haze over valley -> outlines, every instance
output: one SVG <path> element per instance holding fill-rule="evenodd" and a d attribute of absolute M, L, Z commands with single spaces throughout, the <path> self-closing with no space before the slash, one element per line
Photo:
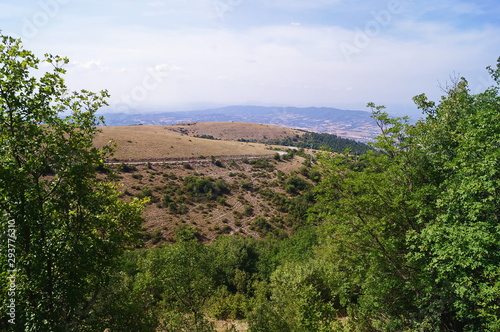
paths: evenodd
<path fill-rule="evenodd" d="M 369 111 L 354 111 L 323 107 L 298 108 L 292 107 L 233 106 L 223 108 L 193 111 L 155 113 L 146 112 L 137 114 L 119 113 L 104 113 L 106 125 L 111 126 L 136 125 L 167 125 L 194 122 L 242 122 L 266 124 L 298 129 L 320 133 L 328 133 L 362 142 L 368 142 L 381 133 Z"/>

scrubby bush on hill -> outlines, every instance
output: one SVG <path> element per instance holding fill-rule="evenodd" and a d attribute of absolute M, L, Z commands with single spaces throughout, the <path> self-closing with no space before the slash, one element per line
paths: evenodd
<path fill-rule="evenodd" d="M 228 184 L 224 180 L 220 179 L 215 180 L 211 178 L 205 177 L 201 177 L 189 176 L 184 179 L 184 187 L 187 193 L 198 199 L 203 199 L 214 200 L 218 197 L 228 192 L 229 190 Z"/>

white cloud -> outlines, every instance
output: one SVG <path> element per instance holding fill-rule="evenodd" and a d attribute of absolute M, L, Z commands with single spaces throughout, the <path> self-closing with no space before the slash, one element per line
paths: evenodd
<path fill-rule="evenodd" d="M 166 5 L 166 2 L 164 1 L 151 1 L 153 2 L 149 2 L 146 4 L 150 7 L 161 7 Z"/>
<path fill-rule="evenodd" d="M 158 64 L 151 68 L 155 71 L 162 72 L 178 72 L 182 71 L 182 68 L 176 65 Z"/>
<path fill-rule="evenodd" d="M 280 8 L 288 10 L 318 9 L 321 8 L 330 7 L 337 4 L 343 0 L 282 0 L 266 1 L 262 1 L 265 5 L 269 7 Z"/>
<path fill-rule="evenodd" d="M 176 11 L 166 10 L 160 10 L 157 9 L 153 10 L 147 10 L 141 13 L 141 16 L 148 17 L 154 17 L 167 16 L 172 14 L 176 14 Z"/>
<path fill-rule="evenodd" d="M 110 71 L 110 67 L 102 65 L 101 60 L 92 60 L 82 63 L 75 61 L 71 63 L 70 64 L 70 68 L 76 69 L 76 70 L 97 71 L 102 72 L 106 72 Z"/>
<path fill-rule="evenodd" d="M 394 27 L 404 35 L 406 30 L 416 31 L 425 38 L 405 41 L 384 34 L 372 39 L 369 45 L 353 56 L 353 61 L 349 64 L 340 51 L 340 42 L 352 40 L 353 31 L 336 27 L 320 27 L 271 26 L 242 31 L 211 29 L 197 29 L 181 31 L 167 31 L 150 29 L 108 32 L 112 41 L 115 35 L 127 35 L 125 39 L 112 42 L 107 48 L 102 45 L 86 45 L 102 60 L 77 63 L 81 67 L 96 74 L 84 78 L 91 85 L 98 81 L 116 97 L 128 93 L 143 80 L 148 68 L 165 74 L 164 79 L 142 104 L 145 108 L 149 104 L 176 105 L 209 102 L 227 104 L 258 100 L 265 104 L 331 106 L 350 104 L 359 109 L 369 101 L 380 103 L 410 103 L 414 95 L 425 92 L 436 98 L 438 80 L 446 80 L 453 71 L 468 73 L 480 70 L 492 62 L 484 52 L 488 46 L 499 42 L 500 31 L 494 29 L 480 33 L 455 31 L 434 25 L 421 26 L 412 22 L 404 22 Z M 130 64 L 126 75 L 104 65 L 117 60 Z M 446 31 L 436 38 L 437 31 Z"/>
<path fill-rule="evenodd" d="M 484 14 L 486 13 L 484 7 L 477 3 L 465 2 L 460 2 L 462 3 L 455 4 L 450 8 L 452 11 L 458 14 L 472 14 L 477 15 Z"/>
<path fill-rule="evenodd" d="M 196 103 L 217 103 L 224 104 L 254 102 L 298 106 L 332 106 L 349 105 L 359 109 L 370 100 L 379 103 L 411 103 L 411 97 L 422 92 L 439 94 L 438 80 L 444 81 L 455 71 L 471 77 L 471 81 L 484 81 L 484 66 L 493 64 L 500 52 L 500 28 L 497 26 L 460 29 L 447 20 L 440 21 L 420 20 L 424 9 L 414 15 L 409 9 L 384 26 L 364 44 L 356 43 L 357 34 L 366 33 L 364 24 L 358 28 L 342 26 L 334 21 L 315 25 L 295 14 L 273 25 L 238 25 L 237 29 L 227 25 L 219 27 L 213 7 L 217 0 L 167 1 L 152 1 L 137 9 L 131 16 L 119 19 L 113 16 L 113 11 L 104 11 L 98 16 L 61 16 L 29 43 L 39 55 L 48 52 L 69 56 L 72 65 L 68 73 L 68 81 L 72 89 L 87 88 L 93 90 L 109 89 L 114 99 L 127 94 L 143 85 L 148 74 L 157 73 L 158 81 L 148 80 L 148 86 L 154 86 L 138 104 L 146 108 L 150 105 L 186 105 Z M 334 8 L 341 2 L 335 0 L 302 1 L 293 0 L 265 1 L 268 10 Z M 357 49 L 349 63 L 341 49 L 342 44 L 353 44 Z M 252 4 L 248 0 L 230 2 L 238 5 L 244 14 Z M 192 19 L 196 24 L 178 23 L 173 27 L 162 22 L 179 22 Z M 363 12 L 368 20 L 373 20 L 368 9 Z M 166 18 L 140 17 L 144 15 L 162 15 Z M 437 7 L 426 4 L 428 13 Z M 462 6 L 461 11 L 474 10 Z M 227 11 L 226 16 L 238 14 Z"/>

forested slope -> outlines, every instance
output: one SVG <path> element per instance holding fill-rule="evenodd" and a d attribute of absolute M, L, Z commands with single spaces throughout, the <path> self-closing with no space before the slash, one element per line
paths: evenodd
<path fill-rule="evenodd" d="M 344 150 L 348 150 L 355 154 L 363 154 L 372 149 L 370 146 L 364 143 L 357 142 L 353 140 L 339 137 L 335 135 L 326 133 L 320 133 L 306 132 L 301 136 L 289 137 L 278 140 L 268 140 L 267 143 L 272 144 L 297 147 L 301 148 L 316 149 L 316 150 L 325 149 L 335 152 L 344 152 Z"/>

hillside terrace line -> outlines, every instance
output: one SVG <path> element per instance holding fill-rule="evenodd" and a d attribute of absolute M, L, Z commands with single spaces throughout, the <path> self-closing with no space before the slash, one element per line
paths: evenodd
<path fill-rule="evenodd" d="M 171 164 L 180 163 L 192 162 L 199 163 L 211 163 L 211 155 L 210 158 L 190 157 L 169 158 L 153 159 L 140 159 L 134 160 L 130 159 L 126 160 L 122 159 L 115 159 L 115 158 L 110 161 L 106 162 L 106 164 L 114 165 L 121 164 L 144 164 L 149 163 L 154 164 L 173 163 Z M 233 155 L 213 156 L 215 159 L 223 161 L 232 160 L 255 159 L 269 159 L 274 158 L 275 154 L 253 155 Z M 287 153 L 283 151 L 275 151 L 279 154 L 283 155 Z"/>

